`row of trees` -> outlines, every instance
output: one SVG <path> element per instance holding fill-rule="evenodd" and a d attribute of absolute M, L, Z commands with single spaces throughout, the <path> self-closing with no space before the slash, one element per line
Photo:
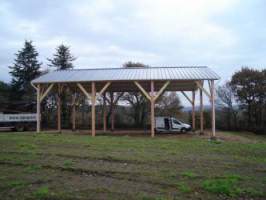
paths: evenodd
<path fill-rule="evenodd" d="M 229 130 L 247 130 L 264 133 L 266 128 L 266 69 L 262 70 L 258 70 L 245 67 L 233 74 L 231 80 L 221 86 L 217 86 L 217 99 L 216 103 L 217 113 L 217 128 Z M 42 69 L 42 64 L 38 59 L 38 53 L 31 41 L 25 41 L 23 48 L 16 53 L 13 65 L 9 66 L 12 79 L 11 84 L 5 83 L 0 81 L 0 100 L 1 108 L 0 112 L 35 112 L 36 102 L 35 91 L 29 82 L 42 74 L 47 73 L 47 70 Z M 107 118 L 111 125 L 113 111 L 116 110 L 116 123 L 124 124 L 124 126 L 129 123 L 137 127 L 144 127 L 148 119 L 149 107 L 149 103 L 143 95 L 139 92 L 113 93 L 107 92 L 104 98 L 98 99 L 97 111 L 99 116 L 102 114 L 102 109 L 105 103 L 107 103 Z M 80 123 L 88 122 L 87 116 L 90 111 L 89 103 L 83 95 L 78 90 L 73 92 L 69 88 L 65 88 L 61 94 L 63 115 L 62 120 L 66 126 L 70 124 L 71 110 L 76 105 L 82 119 Z M 70 48 L 64 45 L 61 45 L 56 48 L 56 52 L 52 58 L 47 58 L 48 62 L 49 70 L 65 70 L 74 68 L 73 62 L 76 58 L 70 53 Z M 166 93 L 161 96 L 156 105 L 156 113 L 159 115 L 176 116 L 180 117 L 182 107 L 178 96 L 174 93 Z M 52 92 L 43 103 L 42 106 L 44 112 L 43 121 L 49 124 L 55 117 L 51 113 L 55 115 L 57 106 L 56 101 L 57 94 Z M 122 66 L 127 68 L 134 67 L 134 68 L 149 67 L 141 63 L 127 62 Z M 73 94 L 78 97 L 78 105 L 71 103 Z M 208 111 L 205 113 L 206 127 L 209 123 L 210 117 Z M 129 106 L 118 106 L 118 100 L 124 102 L 123 105 L 127 104 Z M 125 114 L 127 117 L 120 117 Z"/>
<path fill-rule="evenodd" d="M 254 131 L 258 133 L 266 133 L 266 69 L 260 70 L 252 69 L 247 67 L 243 67 L 239 72 L 234 73 L 230 81 L 221 86 L 217 87 L 217 97 L 218 95 L 217 104 L 218 114 L 217 116 L 218 120 L 217 124 L 219 128 L 230 130 L 245 130 Z"/>
<path fill-rule="evenodd" d="M 16 53 L 13 65 L 9 67 L 12 80 L 10 84 L 0 82 L 0 102 L 2 106 L 0 112 L 35 112 L 36 108 L 36 93 L 31 85 L 31 81 L 42 74 L 47 73 L 48 70 L 42 70 L 42 63 L 38 59 L 38 53 L 31 41 L 25 41 L 23 48 Z M 107 118 L 113 128 L 112 118 L 116 117 L 116 124 L 127 123 L 132 124 L 129 126 L 142 127 L 146 126 L 149 110 L 149 103 L 143 95 L 139 92 L 112 93 L 107 92 L 104 98 L 98 99 L 97 113 L 101 115 L 104 102 L 103 99 L 105 99 L 107 106 Z M 65 87 L 61 94 L 62 110 L 62 117 L 63 125 L 70 127 L 71 112 L 74 106 L 78 107 L 76 109 L 81 117 L 80 123 L 85 125 L 88 121 L 88 112 L 90 112 L 90 105 L 84 96 L 78 90 L 70 91 L 70 88 Z M 70 53 L 70 48 L 64 45 L 61 45 L 56 48 L 56 52 L 53 56 L 53 58 L 47 58 L 48 62 L 49 70 L 65 70 L 74 68 L 73 62 L 76 58 Z M 156 107 L 157 112 L 161 115 L 170 115 L 175 116 L 179 114 L 182 107 L 176 93 L 166 93 L 159 100 Z M 57 105 L 56 100 L 58 94 L 52 91 L 42 103 L 43 116 L 42 120 L 46 125 L 53 124 L 56 114 Z M 123 64 L 123 67 L 127 68 L 136 67 L 149 67 L 141 63 L 128 62 Z M 73 105 L 72 100 L 74 94 L 77 98 L 77 104 Z M 122 113 L 126 115 L 126 121 L 118 115 Z M 118 104 L 118 100 L 123 103 L 123 105 L 127 104 L 126 108 Z M 112 113 L 116 113 L 117 116 L 112 116 Z"/>
<path fill-rule="evenodd" d="M 42 63 L 37 60 L 39 55 L 35 47 L 33 46 L 32 41 L 25 41 L 23 48 L 16 53 L 13 65 L 9 66 L 12 79 L 10 84 L 0 82 L 0 102 L 2 106 L 0 111 L 15 112 L 33 112 L 35 109 L 35 93 L 34 89 L 31 85 L 31 81 L 42 74 L 48 72 L 41 69 Z M 76 59 L 71 55 L 69 47 L 62 44 L 56 48 L 56 52 L 50 60 L 48 58 L 49 66 L 58 70 L 63 69 L 69 69 L 73 68 L 72 61 Z"/>

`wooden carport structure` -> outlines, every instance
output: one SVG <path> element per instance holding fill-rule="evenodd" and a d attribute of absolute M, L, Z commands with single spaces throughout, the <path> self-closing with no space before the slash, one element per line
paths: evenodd
<path fill-rule="evenodd" d="M 41 132 L 41 107 L 40 105 L 43 100 L 52 89 L 56 90 L 60 94 L 65 86 L 78 89 L 89 99 L 91 100 L 91 135 L 95 136 L 96 131 L 95 126 L 95 111 L 96 99 L 103 96 L 105 92 L 125 92 L 140 91 L 150 102 L 151 137 L 154 137 L 155 133 L 155 103 L 159 96 L 165 91 L 180 91 L 191 104 L 192 106 L 192 128 L 195 129 L 195 94 L 197 90 L 199 90 L 200 96 L 200 130 L 203 134 L 203 108 L 203 93 L 209 98 L 211 106 L 212 126 L 212 137 L 215 137 L 215 83 L 214 81 L 219 79 L 220 77 L 208 67 L 202 66 L 198 66 L 194 67 L 154 67 L 132 68 L 104 68 L 88 69 L 66 70 L 60 70 L 47 73 L 32 81 L 32 86 L 37 90 L 37 132 Z M 61 131 L 61 100 L 59 95 L 58 95 L 57 102 L 58 131 Z M 188 96 L 186 92 L 192 92 L 191 98 Z M 104 130 L 106 130 L 106 119 L 104 119 Z M 72 116 L 73 123 L 75 123 L 75 115 Z M 205 81 L 207 84 L 207 90 L 204 86 Z M 73 99 L 73 103 L 75 103 L 75 99 Z"/>

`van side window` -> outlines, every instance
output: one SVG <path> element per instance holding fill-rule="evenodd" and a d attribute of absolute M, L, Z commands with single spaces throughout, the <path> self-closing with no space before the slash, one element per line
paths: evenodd
<path fill-rule="evenodd" d="M 174 123 L 180 125 L 180 124 L 177 120 L 173 120 Z"/>

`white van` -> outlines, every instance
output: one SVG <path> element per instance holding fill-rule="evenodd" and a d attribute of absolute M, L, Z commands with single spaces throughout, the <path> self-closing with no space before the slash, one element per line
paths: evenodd
<path fill-rule="evenodd" d="M 191 130 L 191 126 L 188 124 L 184 123 L 177 119 L 172 117 L 155 117 L 155 131 L 158 132 L 183 132 L 183 133 Z"/>

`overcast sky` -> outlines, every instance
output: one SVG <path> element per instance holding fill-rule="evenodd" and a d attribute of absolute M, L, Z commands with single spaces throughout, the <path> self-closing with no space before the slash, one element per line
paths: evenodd
<path fill-rule="evenodd" d="M 23 47 L 24 39 L 32 40 L 40 55 L 39 58 L 45 68 L 47 64 L 46 58 L 51 57 L 56 47 L 62 43 L 71 46 L 71 51 L 78 58 L 74 63 L 77 68 L 114 67 L 120 67 L 125 61 L 135 61 L 154 66 L 207 65 L 216 71 L 224 80 L 228 80 L 232 73 L 244 66 L 256 67 L 260 69 L 266 66 L 266 0 L 260 0 L 83 0 L 79 1 L 75 0 L 47 0 L 43 1 L 29 0 L 0 0 L 0 81 L 10 81 L 8 66 L 12 64 L 16 52 Z"/>

